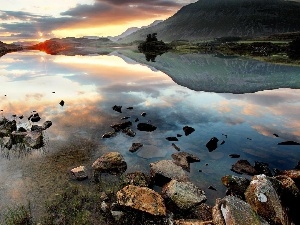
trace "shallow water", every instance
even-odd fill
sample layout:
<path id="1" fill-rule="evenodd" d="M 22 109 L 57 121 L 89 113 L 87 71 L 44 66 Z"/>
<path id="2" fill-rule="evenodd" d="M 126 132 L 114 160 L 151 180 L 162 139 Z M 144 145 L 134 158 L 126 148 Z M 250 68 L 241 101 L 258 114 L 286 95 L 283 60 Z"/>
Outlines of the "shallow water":
<path id="1" fill-rule="evenodd" d="M 30 201 L 36 214 L 42 208 L 44 200 L 53 196 L 68 182 L 77 183 L 69 179 L 68 170 L 79 165 L 86 165 L 90 171 L 92 162 L 103 153 L 109 151 L 120 151 L 129 165 L 127 172 L 140 171 L 149 172 L 149 163 L 163 159 L 171 159 L 171 154 L 177 152 L 165 138 L 179 134 L 184 134 L 182 128 L 187 125 L 196 129 L 190 136 L 182 136 L 176 144 L 180 148 L 199 157 L 201 162 L 191 164 L 190 179 L 206 192 L 209 204 L 214 204 L 215 198 L 225 196 L 225 190 L 220 181 L 223 175 L 234 174 L 229 168 L 239 159 L 232 159 L 228 155 L 234 153 L 251 162 L 260 161 L 269 163 L 271 168 L 286 169 L 293 168 L 300 159 L 300 146 L 277 146 L 279 142 L 291 140 L 300 142 L 300 91 L 299 87 L 300 67 L 274 66 L 274 65 L 246 59 L 226 59 L 226 65 L 236 65 L 229 69 L 222 66 L 220 58 L 195 54 L 183 55 L 164 54 L 151 63 L 145 62 L 143 54 L 115 52 L 104 56 L 54 56 L 35 51 L 8 54 L 0 58 L 0 107 L 2 116 L 12 119 L 12 115 L 24 115 L 24 119 L 17 119 L 18 126 L 31 126 L 27 119 L 33 111 L 37 111 L 42 119 L 37 125 L 49 120 L 54 123 L 45 133 L 46 145 L 41 149 L 28 152 L 20 149 L 1 149 L 0 166 L 0 211 L 3 212 L 7 206 Z M 102 134 L 111 130 L 110 125 L 121 121 L 123 116 L 129 116 L 137 135 L 133 139 L 121 133 L 110 139 L 101 139 Z M 230 78 L 230 86 L 226 85 L 225 93 L 220 93 L 220 84 L 208 79 L 210 93 L 192 87 L 203 88 L 203 76 L 210 76 L 209 69 L 220 78 L 224 67 L 224 75 L 233 74 L 234 69 L 239 79 L 239 83 L 233 83 L 234 77 Z M 134 121 L 137 117 L 142 122 L 149 122 L 159 128 L 151 133 L 138 131 Z M 253 93 L 237 94 L 228 93 L 231 85 L 235 93 L 244 76 L 248 79 L 242 81 L 243 86 L 250 85 Z M 218 149 L 210 153 L 205 145 L 213 137 L 217 137 L 219 141 Z M 128 151 L 133 142 L 142 142 L 144 147 L 134 154 Z M 123 105 L 122 114 L 112 110 L 113 105 Z M 266 82 L 272 74 L 277 82 Z M 286 77 L 288 81 L 281 87 L 282 77 Z M 58 105 L 61 100 L 66 101 L 64 106 Z M 251 76 L 260 78 L 255 83 Z M 209 190 L 211 184 L 217 191 Z M 145 117 L 140 116 L 142 112 L 148 113 Z M 268 86 L 260 84 L 263 79 Z M 126 110 L 131 105 L 134 110 Z M 269 76 L 261 79 L 265 73 Z M 177 77 L 184 72 L 184 77 Z M 250 68 L 256 65 L 255 70 Z M 219 144 L 224 140 L 224 145 Z"/>

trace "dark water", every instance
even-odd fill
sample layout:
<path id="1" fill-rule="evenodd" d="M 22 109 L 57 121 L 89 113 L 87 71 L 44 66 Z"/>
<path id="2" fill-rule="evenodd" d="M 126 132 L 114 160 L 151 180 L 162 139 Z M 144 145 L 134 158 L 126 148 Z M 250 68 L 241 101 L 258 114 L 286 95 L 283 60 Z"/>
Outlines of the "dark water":
<path id="1" fill-rule="evenodd" d="M 149 163 L 163 159 L 171 159 L 171 154 L 177 152 L 165 138 L 179 134 L 184 134 L 182 128 L 187 125 L 195 128 L 195 132 L 188 136 L 182 136 L 176 144 L 182 150 L 200 157 L 200 162 L 191 164 L 190 180 L 206 191 L 209 204 L 214 204 L 215 198 L 225 196 L 225 190 L 220 181 L 223 175 L 235 173 L 229 170 L 237 160 L 227 156 L 234 153 L 251 162 L 260 161 L 269 163 L 271 168 L 286 169 L 293 168 L 300 159 L 300 146 L 277 146 L 279 142 L 291 140 L 300 142 L 300 67 L 279 66 L 246 59 L 221 59 L 217 57 L 192 54 L 184 55 L 165 54 L 150 63 L 144 60 L 143 55 L 130 52 L 114 52 L 106 56 L 53 56 L 34 51 L 7 54 L 0 59 L 0 107 L 2 115 L 11 119 L 13 114 L 24 115 L 24 119 L 17 119 L 18 126 L 31 126 L 27 119 L 32 111 L 37 111 L 42 119 L 38 124 L 50 119 L 54 124 L 45 132 L 46 145 L 41 149 L 28 152 L 15 148 L 11 150 L 1 148 L 0 167 L 0 209 L 1 213 L 9 205 L 25 203 L 29 200 L 37 214 L 42 207 L 44 201 L 57 193 L 68 182 L 77 183 L 69 179 L 68 170 L 79 165 L 85 165 L 90 171 L 92 162 L 106 151 L 118 151 L 123 154 L 128 164 L 127 172 L 140 171 L 149 172 Z M 110 125 L 121 121 L 123 116 L 129 116 L 137 135 L 133 139 L 121 133 L 110 139 L 101 139 L 102 134 L 111 130 Z M 159 128 L 151 133 L 138 131 L 134 121 L 137 117 L 142 122 L 149 122 Z M 218 149 L 210 153 L 205 145 L 213 137 L 217 137 L 219 141 Z M 143 148 L 134 154 L 128 151 L 133 142 L 140 142 L 144 144 Z M 112 110 L 113 105 L 123 105 L 122 114 Z M 58 104 L 62 100 L 66 101 L 63 107 Z M 248 92 L 243 94 L 230 94 L 231 87 L 233 93 Z M 217 191 L 209 190 L 211 184 Z M 145 117 L 140 116 L 142 112 L 148 113 Z M 127 110 L 131 105 L 134 110 Z M 219 144 L 224 140 L 224 145 Z"/>

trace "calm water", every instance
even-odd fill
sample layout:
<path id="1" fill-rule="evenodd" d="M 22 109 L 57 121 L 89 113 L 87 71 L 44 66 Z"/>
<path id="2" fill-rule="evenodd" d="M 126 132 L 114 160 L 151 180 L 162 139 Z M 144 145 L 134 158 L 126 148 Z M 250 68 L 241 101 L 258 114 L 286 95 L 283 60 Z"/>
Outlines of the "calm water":
<path id="1" fill-rule="evenodd" d="M 177 152 L 165 138 L 183 133 L 182 128 L 187 125 L 194 127 L 196 131 L 188 136 L 182 136 L 176 144 L 182 150 L 198 156 L 202 162 L 191 164 L 190 179 L 206 192 L 209 204 L 213 204 L 216 197 L 225 196 L 225 189 L 221 184 L 220 180 L 223 175 L 234 174 L 230 169 L 237 159 L 231 159 L 228 155 L 233 153 L 240 154 L 242 159 L 246 159 L 252 163 L 259 161 L 268 162 L 271 168 L 286 169 L 293 168 L 300 159 L 300 146 L 279 146 L 279 142 L 291 140 L 300 142 L 300 67 L 281 66 L 238 58 L 226 59 L 206 55 L 189 54 L 185 55 L 165 54 L 156 58 L 156 62 L 147 62 L 141 54 L 125 51 L 114 52 L 105 56 L 53 56 L 33 51 L 8 54 L 0 58 L 0 107 L 2 116 L 12 119 L 12 114 L 24 115 L 24 119 L 17 119 L 18 126 L 31 126 L 27 119 L 32 111 L 37 111 L 42 119 L 40 124 L 49 119 L 54 123 L 45 133 L 46 146 L 41 149 L 29 152 L 17 149 L 1 149 L 0 166 L 0 209 L 1 213 L 9 205 L 25 203 L 29 200 L 36 214 L 42 208 L 44 200 L 50 198 L 62 189 L 66 183 L 71 182 L 67 170 L 80 165 L 85 165 L 90 169 L 93 161 L 106 151 L 118 151 L 123 154 L 128 164 L 128 172 L 139 171 L 149 172 L 149 163 L 163 159 L 171 159 L 171 154 Z M 102 134 L 111 130 L 110 125 L 121 121 L 123 116 L 129 116 L 137 135 L 133 138 L 120 134 L 112 139 L 101 139 Z M 150 121 L 159 128 L 151 133 L 137 131 L 134 121 L 137 117 L 142 122 Z M 212 152 L 208 151 L 205 145 L 214 136 L 225 143 Z M 142 142 L 145 146 L 135 154 L 128 151 L 133 142 Z M 123 114 L 112 110 L 113 105 L 123 105 Z M 207 189 L 212 184 L 218 191 Z M 64 107 L 58 105 L 61 100 L 65 101 Z M 146 118 L 139 115 L 143 112 L 147 112 Z M 134 110 L 126 110 L 131 105 Z M 246 94 L 231 94 L 244 92 Z M 274 133 L 280 136 L 275 138 Z"/>

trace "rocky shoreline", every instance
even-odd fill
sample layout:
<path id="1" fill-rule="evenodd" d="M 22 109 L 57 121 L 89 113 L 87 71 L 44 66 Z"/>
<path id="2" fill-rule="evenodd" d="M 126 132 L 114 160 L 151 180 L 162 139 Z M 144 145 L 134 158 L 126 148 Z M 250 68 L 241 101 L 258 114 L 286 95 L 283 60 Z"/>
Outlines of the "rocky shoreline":
<path id="1" fill-rule="evenodd" d="M 19 51 L 23 50 L 23 47 L 17 45 L 11 44 L 7 44 L 0 41 L 0 57 L 8 53 L 12 52 Z"/>

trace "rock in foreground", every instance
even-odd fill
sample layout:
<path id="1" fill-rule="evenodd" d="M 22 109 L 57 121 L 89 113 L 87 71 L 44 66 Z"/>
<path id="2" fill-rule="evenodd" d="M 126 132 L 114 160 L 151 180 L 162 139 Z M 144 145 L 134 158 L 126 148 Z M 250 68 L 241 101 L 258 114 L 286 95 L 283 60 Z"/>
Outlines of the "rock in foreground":
<path id="1" fill-rule="evenodd" d="M 166 214 L 166 207 L 165 207 L 163 198 L 156 192 L 146 187 L 140 187 L 132 185 L 129 185 L 117 192 L 117 200 L 119 205 L 130 207 L 134 209 L 149 213 L 149 214 L 157 216 L 165 216 Z"/>
<path id="2" fill-rule="evenodd" d="M 92 164 L 92 168 L 97 172 L 104 173 L 116 174 L 125 172 L 127 168 L 127 164 L 124 159 L 122 155 L 118 152 L 110 152 L 106 153 L 99 158 Z"/>

